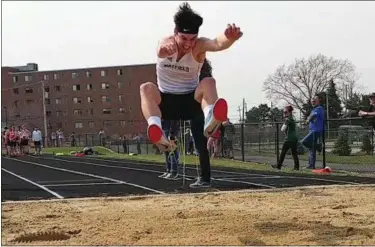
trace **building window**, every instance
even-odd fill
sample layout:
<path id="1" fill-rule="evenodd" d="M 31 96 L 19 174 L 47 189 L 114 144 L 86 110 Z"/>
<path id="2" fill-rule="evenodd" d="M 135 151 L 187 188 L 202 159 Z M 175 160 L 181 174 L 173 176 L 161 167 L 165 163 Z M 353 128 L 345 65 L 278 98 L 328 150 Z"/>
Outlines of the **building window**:
<path id="1" fill-rule="evenodd" d="M 119 113 L 125 113 L 125 108 L 121 107 L 120 109 L 119 107 Z"/>
<path id="2" fill-rule="evenodd" d="M 55 73 L 53 76 L 54 80 L 58 80 L 60 78 L 59 75 L 60 74 Z"/>
<path id="3" fill-rule="evenodd" d="M 18 108 L 19 105 L 19 101 L 17 100 L 15 101 L 14 102 L 14 107 L 17 108 Z"/>
<path id="4" fill-rule="evenodd" d="M 72 79 L 75 79 L 79 77 L 79 74 L 76 72 L 72 72 Z"/>
<path id="5" fill-rule="evenodd" d="M 33 93 L 33 89 L 31 88 L 26 88 L 25 91 L 25 93 L 30 94 L 28 93 Z"/>
<path id="6" fill-rule="evenodd" d="M 46 98 L 45 99 L 45 104 L 49 105 L 50 103 L 50 99 Z"/>
<path id="7" fill-rule="evenodd" d="M 58 117 L 63 116 L 62 111 L 56 111 L 56 116 Z"/>
<path id="8" fill-rule="evenodd" d="M 13 91 L 14 94 L 19 94 L 19 89 L 18 88 L 14 88 Z"/>
<path id="9" fill-rule="evenodd" d="M 102 77 L 107 76 L 108 72 L 107 74 L 107 70 L 101 70 L 101 75 Z"/>
<path id="10" fill-rule="evenodd" d="M 56 128 L 59 129 L 63 127 L 61 126 L 63 126 L 61 122 L 57 122 L 59 123 L 56 123 Z"/>
<path id="11" fill-rule="evenodd" d="M 18 81 L 18 76 L 13 76 L 13 83 L 17 83 Z"/>
<path id="12" fill-rule="evenodd" d="M 32 81 L 32 76 L 30 75 L 26 75 L 25 78 L 25 82 L 27 82 Z"/>
<path id="13" fill-rule="evenodd" d="M 60 98 L 56 98 L 55 101 L 56 104 L 61 104 L 62 102 Z"/>
<path id="14" fill-rule="evenodd" d="M 60 85 L 56 85 L 55 84 L 54 89 L 56 92 L 60 92 L 61 90 L 61 89 Z"/>
<path id="15" fill-rule="evenodd" d="M 87 90 L 92 90 L 93 88 L 92 84 L 87 84 Z"/>
<path id="16" fill-rule="evenodd" d="M 87 110 L 87 114 L 90 115 L 94 115 L 94 109 L 92 108 L 88 109 Z"/>
<path id="17" fill-rule="evenodd" d="M 117 85 L 118 83 L 118 88 L 122 88 L 123 86 L 123 82 L 118 82 Z"/>
<path id="18" fill-rule="evenodd" d="M 51 114 L 51 111 L 46 111 L 46 116 L 51 116 L 52 112 Z"/>
<path id="19" fill-rule="evenodd" d="M 49 80 L 49 75 L 45 74 L 44 76 L 43 74 L 43 79 L 45 80 Z"/>
<path id="20" fill-rule="evenodd" d="M 110 86 L 109 83 L 102 83 L 102 89 L 109 89 Z"/>
<path id="21" fill-rule="evenodd" d="M 118 98 L 119 102 L 123 102 L 123 99 L 124 95 L 118 95 Z"/>
<path id="22" fill-rule="evenodd" d="M 74 103 L 76 104 L 80 104 L 81 102 L 81 98 L 74 97 L 73 100 Z"/>
<path id="23" fill-rule="evenodd" d="M 82 128 L 83 128 L 83 123 L 81 122 L 76 122 L 75 124 L 75 128 L 79 129 Z"/>
<path id="24" fill-rule="evenodd" d="M 89 126 L 90 128 L 94 128 L 95 127 L 95 123 L 93 122 L 89 122 Z"/>
<path id="25" fill-rule="evenodd" d="M 73 115 L 78 116 L 82 116 L 83 114 L 82 115 L 82 110 L 78 109 L 74 109 L 73 111 Z"/>
<path id="26" fill-rule="evenodd" d="M 126 125 L 126 121 L 125 120 L 121 120 L 120 122 L 120 126 L 123 127 L 127 126 Z"/>
<path id="27" fill-rule="evenodd" d="M 102 96 L 102 102 L 110 102 L 110 100 L 109 96 Z"/>
<path id="28" fill-rule="evenodd" d="M 90 71 L 86 71 L 86 78 L 91 78 L 91 72 Z"/>
<path id="29" fill-rule="evenodd" d="M 20 120 L 20 114 L 16 114 L 15 117 L 17 121 Z"/>
<path id="30" fill-rule="evenodd" d="M 45 86 L 44 89 L 44 91 L 48 93 L 50 91 L 48 86 Z"/>
<path id="31" fill-rule="evenodd" d="M 122 69 L 117 69 L 117 75 L 123 75 Z"/>
<path id="32" fill-rule="evenodd" d="M 111 109 L 103 109 L 103 114 L 111 114 Z"/>
<path id="33" fill-rule="evenodd" d="M 35 102 L 32 100 L 26 100 L 26 104 L 29 105 L 33 104 Z"/>
<path id="34" fill-rule="evenodd" d="M 91 103 L 93 102 L 93 98 L 89 96 L 88 95 L 87 100 L 90 104 Z"/>
<path id="35" fill-rule="evenodd" d="M 73 91 L 80 91 L 80 85 L 73 85 Z"/>
<path id="36" fill-rule="evenodd" d="M 106 127 L 110 127 L 111 124 L 110 121 L 106 120 L 104 121 L 103 122 L 103 126 Z"/>

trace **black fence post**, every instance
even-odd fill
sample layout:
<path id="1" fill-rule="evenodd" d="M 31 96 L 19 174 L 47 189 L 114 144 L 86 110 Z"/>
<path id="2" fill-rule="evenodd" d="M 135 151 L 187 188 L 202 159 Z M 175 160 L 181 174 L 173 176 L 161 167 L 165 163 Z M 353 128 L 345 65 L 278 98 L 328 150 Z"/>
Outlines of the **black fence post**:
<path id="1" fill-rule="evenodd" d="M 322 165 L 324 169 L 326 166 L 326 147 L 325 138 L 326 130 L 325 125 L 327 121 L 328 120 L 326 120 L 323 126 L 322 139 Z"/>
<path id="2" fill-rule="evenodd" d="M 244 144 L 244 123 L 241 123 L 241 151 L 242 159 L 243 163 L 245 161 L 245 157 Z"/>
<path id="3" fill-rule="evenodd" d="M 275 142 L 277 159 L 277 164 L 279 164 L 280 153 L 279 140 L 279 123 L 276 123 L 276 139 L 275 137 L 276 144 Z"/>
<path id="4" fill-rule="evenodd" d="M 371 131 L 371 135 L 372 139 L 371 137 L 371 142 L 372 146 L 371 144 L 372 150 L 372 156 L 374 156 L 374 148 L 375 150 L 374 142 L 375 128 L 375 126 L 373 126 Z"/>

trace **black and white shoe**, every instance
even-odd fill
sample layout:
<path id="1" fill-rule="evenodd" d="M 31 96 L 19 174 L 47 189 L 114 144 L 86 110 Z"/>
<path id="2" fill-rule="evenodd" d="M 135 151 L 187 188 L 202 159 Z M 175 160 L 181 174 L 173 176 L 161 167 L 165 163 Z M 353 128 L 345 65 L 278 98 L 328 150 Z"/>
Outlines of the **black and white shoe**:
<path id="1" fill-rule="evenodd" d="M 166 176 L 164 177 L 165 179 L 174 180 L 178 180 L 179 178 L 178 173 L 174 172 L 170 173 Z"/>
<path id="2" fill-rule="evenodd" d="M 166 172 L 158 176 L 160 178 L 164 178 L 170 174 L 171 173 Z"/>
<path id="3" fill-rule="evenodd" d="M 207 188 L 211 187 L 211 185 L 210 181 L 205 181 L 200 177 L 196 180 L 197 181 L 189 185 L 190 188 Z"/>

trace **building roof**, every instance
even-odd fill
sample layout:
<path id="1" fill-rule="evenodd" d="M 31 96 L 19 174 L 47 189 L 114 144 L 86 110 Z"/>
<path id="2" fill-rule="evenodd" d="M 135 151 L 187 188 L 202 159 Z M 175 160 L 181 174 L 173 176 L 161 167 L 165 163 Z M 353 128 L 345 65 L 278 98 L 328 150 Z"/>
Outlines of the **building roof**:
<path id="1" fill-rule="evenodd" d="M 33 71 L 29 71 L 13 72 L 9 72 L 9 74 L 14 75 L 22 74 L 39 73 L 61 72 L 68 71 L 77 71 L 82 70 L 86 71 L 89 70 L 108 69 L 112 68 L 135 67 L 156 65 L 156 63 L 146 63 L 144 64 L 140 64 L 122 65 L 109 66 L 101 67 L 94 67 L 76 68 L 67 69 L 53 70 L 49 70 Z M 2 66 L 5 67 L 14 68 L 21 67 L 19 66 L 13 66 L 15 67 L 9 66 Z"/>

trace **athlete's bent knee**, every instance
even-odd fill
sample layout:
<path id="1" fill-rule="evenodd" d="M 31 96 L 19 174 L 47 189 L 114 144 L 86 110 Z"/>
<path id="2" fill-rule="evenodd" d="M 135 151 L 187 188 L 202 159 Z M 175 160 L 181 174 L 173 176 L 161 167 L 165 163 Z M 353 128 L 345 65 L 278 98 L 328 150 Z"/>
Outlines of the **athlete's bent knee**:
<path id="1" fill-rule="evenodd" d="M 212 77 L 207 77 L 203 79 L 200 82 L 201 85 L 205 87 L 216 87 L 216 80 Z"/>
<path id="2" fill-rule="evenodd" d="M 141 95 L 154 95 L 157 91 L 158 90 L 155 84 L 151 82 L 147 82 L 140 85 L 140 91 Z"/>

